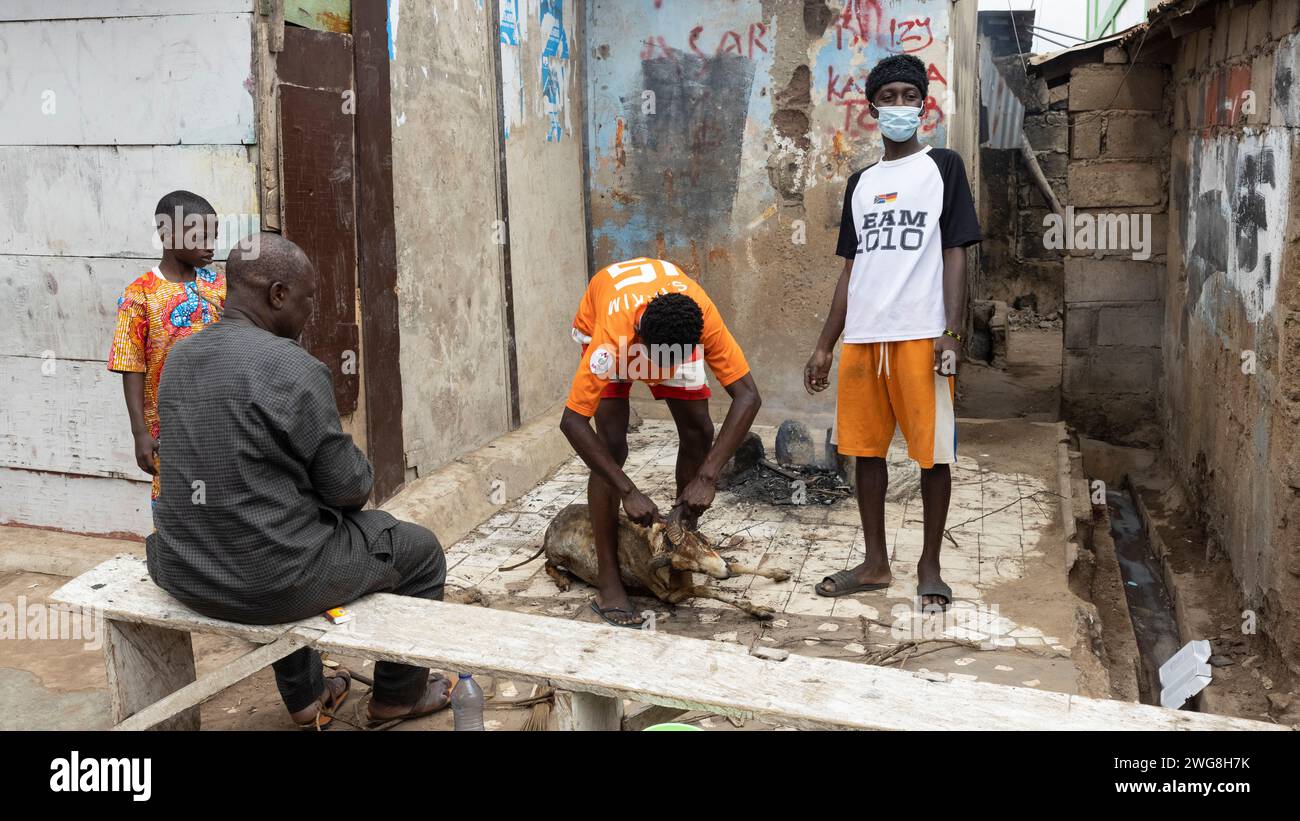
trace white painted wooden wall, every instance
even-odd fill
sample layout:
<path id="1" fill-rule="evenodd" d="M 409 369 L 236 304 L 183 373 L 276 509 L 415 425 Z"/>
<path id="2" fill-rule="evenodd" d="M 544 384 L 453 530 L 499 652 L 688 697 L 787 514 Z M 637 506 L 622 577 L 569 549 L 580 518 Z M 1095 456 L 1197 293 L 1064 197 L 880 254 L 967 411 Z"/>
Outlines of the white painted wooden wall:
<path id="1" fill-rule="evenodd" d="M 0 4 L 0 374 L 0 521 L 92 533 L 150 532 L 149 478 L 136 467 L 119 376 L 105 370 L 118 296 L 131 280 L 156 264 L 152 209 L 163 193 L 183 187 L 207 197 L 221 215 L 244 215 L 225 224 L 249 230 L 258 214 L 252 56 L 252 0 L 6 0 Z M 225 231 L 223 247 L 238 238 Z"/>

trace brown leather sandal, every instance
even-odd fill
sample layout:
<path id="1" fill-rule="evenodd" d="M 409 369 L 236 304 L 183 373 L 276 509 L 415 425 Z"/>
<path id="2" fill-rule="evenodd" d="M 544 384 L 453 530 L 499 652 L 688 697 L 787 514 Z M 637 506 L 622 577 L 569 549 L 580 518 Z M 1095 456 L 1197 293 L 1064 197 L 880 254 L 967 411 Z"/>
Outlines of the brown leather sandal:
<path id="1" fill-rule="evenodd" d="M 443 674 L 431 673 L 425 693 L 403 714 L 386 718 L 375 718 L 371 711 L 372 700 L 366 706 L 366 730 L 383 730 L 407 720 L 424 717 L 450 707 L 452 684 Z M 436 696 L 436 685 L 440 682 L 444 684 L 444 700 L 439 702 Z"/>
<path id="2" fill-rule="evenodd" d="M 339 669 L 326 678 L 326 686 L 325 693 L 315 702 L 316 710 L 313 716 L 306 720 L 294 721 L 300 729 L 306 731 L 322 731 L 328 728 L 332 722 L 335 714 L 342 706 L 349 696 L 352 678 L 346 669 Z M 344 683 L 342 691 L 334 695 L 330 682 L 335 679 L 342 679 Z"/>

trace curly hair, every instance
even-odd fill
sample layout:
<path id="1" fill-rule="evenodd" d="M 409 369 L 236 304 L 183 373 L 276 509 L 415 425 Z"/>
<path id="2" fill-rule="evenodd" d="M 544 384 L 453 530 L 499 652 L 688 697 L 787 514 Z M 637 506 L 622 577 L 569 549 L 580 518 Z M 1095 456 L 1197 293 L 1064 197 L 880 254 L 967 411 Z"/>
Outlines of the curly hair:
<path id="1" fill-rule="evenodd" d="M 649 346 L 689 347 L 699 343 L 703 328 L 703 316 L 699 305 L 687 295 L 678 293 L 659 295 L 650 301 L 641 318 L 638 334 L 643 343 Z"/>

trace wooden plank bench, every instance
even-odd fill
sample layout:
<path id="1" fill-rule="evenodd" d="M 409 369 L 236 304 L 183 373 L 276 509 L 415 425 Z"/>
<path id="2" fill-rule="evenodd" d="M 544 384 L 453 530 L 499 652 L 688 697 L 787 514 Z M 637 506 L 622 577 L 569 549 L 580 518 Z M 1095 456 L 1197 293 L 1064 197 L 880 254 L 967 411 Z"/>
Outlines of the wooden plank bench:
<path id="1" fill-rule="evenodd" d="M 246 625 L 200 617 L 152 583 L 142 559 L 124 555 L 107 561 L 58 589 L 52 600 L 67 606 L 100 609 L 106 621 L 106 661 L 114 722 L 121 728 L 198 728 L 197 705 L 234 683 L 307 644 L 338 655 L 406 663 L 543 684 L 562 691 L 559 703 L 572 706 L 570 725 L 575 729 L 618 729 L 625 699 L 687 710 L 697 710 L 807 729 L 975 730 L 984 729 L 1168 730 L 1283 729 L 1274 724 L 988 683 L 955 680 L 870 665 L 793 655 L 781 662 L 756 658 L 740 645 L 386 594 L 375 594 L 348 605 L 355 618 L 345 625 L 332 625 L 322 618 L 275 626 Z M 190 633 L 218 634 L 248 640 L 261 646 L 227 666 L 196 679 Z"/>

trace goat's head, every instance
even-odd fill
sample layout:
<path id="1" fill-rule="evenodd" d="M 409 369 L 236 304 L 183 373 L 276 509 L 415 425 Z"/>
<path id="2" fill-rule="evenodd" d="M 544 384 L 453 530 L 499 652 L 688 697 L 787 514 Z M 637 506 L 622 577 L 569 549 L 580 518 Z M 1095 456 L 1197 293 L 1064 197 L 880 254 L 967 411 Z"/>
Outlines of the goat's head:
<path id="1" fill-rule="evenodd" d="M 728 564 L 705 536 L 674 521 L 657 523 L 651 527 L 651 543 L 655 554 L 650 563 L 650 567 L 657 570 L 669 566 L 674 570 L 703 573 L 715 579 L 731 578 L 732 572 Z"/>

